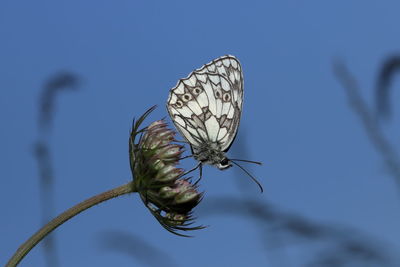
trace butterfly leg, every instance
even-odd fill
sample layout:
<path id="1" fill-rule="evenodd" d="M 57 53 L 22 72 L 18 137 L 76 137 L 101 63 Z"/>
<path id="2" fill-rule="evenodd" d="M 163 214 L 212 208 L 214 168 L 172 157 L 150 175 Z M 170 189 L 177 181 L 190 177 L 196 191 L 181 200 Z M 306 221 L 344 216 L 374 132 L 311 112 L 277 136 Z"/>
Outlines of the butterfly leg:
<path id="1" fill-rule="evenodd" d="M 182 176 L 186 175 L 192 172 L 201 166 L 201 163 L 198 163 L 195 167 L 184 173 Z"/>
<path id="2" fill-rule="evenodd" d="M 194 185 L 198 185 L 197 184 L 202 178 L 202 165 L 203 164 L 199 163 L 200 164 L 199 169 L 199 176 L 198 180 L 194 183 Z"/>
<path id="3" fill-rule="evenodd" d="M 193 155 L 190 155 L 182 157 L 179 159 L 181 160 L 193 157 Z"/>

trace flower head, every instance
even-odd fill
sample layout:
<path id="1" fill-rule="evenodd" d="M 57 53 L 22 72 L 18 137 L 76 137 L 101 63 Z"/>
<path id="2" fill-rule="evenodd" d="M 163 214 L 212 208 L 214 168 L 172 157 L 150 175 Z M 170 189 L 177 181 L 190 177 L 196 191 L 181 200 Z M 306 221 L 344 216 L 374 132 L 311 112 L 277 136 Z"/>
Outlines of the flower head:
<path id="1" fill-rule="evenodd" d="M 148 115 L 156 107 L 152 107 L 134 124 L 130 135 L 129 146 L 130 163 L 134 181 L 142 200 L 146 206 L 164 228 L 175 234 L 185 236 L 176 231 L 180 230 L 184 231 L 202 229 L 204 226 L 188 227 L 193 223 L 192 210 L 202 200 L 202 193 L 198 193 L 197 186 L 192 184 L 188 178 L 183 178 L 184 170 L 177 167 L 185 147 L 175 143 L 175 132 L 167 127 L 167 124 L 162 120 L 155 121 L 146 128 L 139 130 L 140 125 Z M 135 139 L 139 136 L 137 143 Z"/>

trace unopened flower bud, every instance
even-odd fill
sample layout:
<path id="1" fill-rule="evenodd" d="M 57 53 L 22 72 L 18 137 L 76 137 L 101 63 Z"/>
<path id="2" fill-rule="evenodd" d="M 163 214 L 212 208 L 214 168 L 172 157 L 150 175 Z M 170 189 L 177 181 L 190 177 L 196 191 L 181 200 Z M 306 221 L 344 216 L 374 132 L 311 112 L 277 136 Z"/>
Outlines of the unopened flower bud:
<path id="1" fill-rule="evenodd" d="M 142 140 L 142 146 L 147 149 L 154 149 L 159 148 L 165 144 L 169 143 L 169 142 L 173 141 L 175 133 L 171 130 L 167 128 L 165 123 L 161 120 L 160 121 L 156 121 L 151 124 L 147 129 L 147 131 L 145 135 Z"/>
<path id="2" fill-rule="evenodd" d="M 161 160 L 157 158 L 153 160 L 155 161 L 153 162 L 149 162 L 155 169 L 160 171 L 161 170 L 164 168 L 165 168 L 166 164 Z"/>
<path id="3" fill-rule="evenodd" d="M 171 165 L 167 165 L 159 171 L 155 179 L 160 182 L 170 182 L 174 181 L 181 176 L 184 171 L 182 170 L 184 169 L 177 168 Z"/>
<path id="4" fill-rule="evenodd" d="M 149 210 L 165 229 L 173 233 L 180 235 L 177 231 L 184 230 L 182 231 L 201 229 L 203 226 L 193 227 L 187 227 L 193 219 L 191 215 L 192 209 L 200 202 L 202 195 L 190 181 L 180 177 L 184 174 L 184 170 L 176 167 L 179 162 L 184 151 L 184 146 L 174 143 L 175 131 L 168 128 L 166 123 L 162 120 L 154 122 L 146 128 L 139 130 L 140 124 L 151 110 L 150 110 L 134 124 L 130 137 L 129 144 L 130 162 L 134 180 L 143 201 Z M 135 143 L 135 140 L 140 133 L 139 143 Z"/>
<path id="5" fill-rule="evenodd" d="M 159 193 L 162 198 L 171 198 L 177 195 L 178 193 L 177 191 L 168 186 L 165 186 L 160 189 Z"/>
<path id="6" fill-rule="evenodd" d="M 184 179 L 179 179 L 181 180 L 176 180 L 174 186 L 179 189 L 179 192 L 183 192 L 188 190 L 189 189 L 193 188 L 193 186 L 189 181 Z"/>
<path id="7" fill-rule="evenodd" d="M 183 192 L 179 194 L 175 197 L 175 203 L 180 204 L 189 202 L 195 200 L 197 201 L 200 197 L 200 194 L 194 189 L 188 189 L 188 190 Z"/>
<path id="8" fill-rule="evenodd" d="M 175 144 L 165 145 L 162 149 L 159 150 L 158 154 L 161 159 L 167 161 L 179 161 L 180 157 L 180 155 L 183 153 L 182 148 L 184 148 L 180 145 Z"/>

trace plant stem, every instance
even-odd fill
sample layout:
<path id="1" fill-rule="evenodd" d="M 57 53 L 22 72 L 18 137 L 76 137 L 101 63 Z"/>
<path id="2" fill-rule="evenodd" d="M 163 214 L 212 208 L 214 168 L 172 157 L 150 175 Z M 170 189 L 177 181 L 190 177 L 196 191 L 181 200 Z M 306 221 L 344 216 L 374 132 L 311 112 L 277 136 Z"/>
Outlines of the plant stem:
<path id="1" fill-rule="evenodd" d="M 61 214 L 52 220 L 43 227 L 32 236 L 24 243 L 21 245 L 6 265 L 6 267 L 13 267 L 17 265 L 35 245 L 36 245 L 45 237 L 59 226 L 73 217 L 77 215 L 81 212 L 95 205 L 105 201 L 125 194 L 132 193 L 137 191 L 133 182 L 131 182 L 105 192 L 101 193 L 86 200 L 74 206 Z"/>

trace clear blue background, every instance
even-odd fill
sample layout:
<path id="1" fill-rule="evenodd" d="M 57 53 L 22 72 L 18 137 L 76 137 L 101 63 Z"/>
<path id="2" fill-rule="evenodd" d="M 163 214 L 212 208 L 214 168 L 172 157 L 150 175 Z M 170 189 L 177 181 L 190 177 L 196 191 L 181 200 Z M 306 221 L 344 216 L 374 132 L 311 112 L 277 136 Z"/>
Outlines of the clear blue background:
<path id="1" fill-rule="evenodd" d="M 55 173 L 54 190 L 54 215 L 89 197 L 131 180 L 127 151 L 128 137 L 132 119 L 154 104 L 160 105 L 147 122 L 167 116 L 165 105 L 169 89 L 194 69 L 221 55 L 233 54 L 241 61 L 245 80 L 245 99 L 239 135 L 229 154 L 262 161 L 265 165 L 248 167 L 264 185 L 265 193 L 261 194 L 248 178 L 232 169 L 222 172 L 210 167 L 205 168 L 201 189 L 206 192 L 204 201 L 198 208 L 198 223 L 211 226 L 195 233 L 191 239 L 174 236 L 163 229 L 144 207 L 137 196 L 126 196 L 103 203 L 76 217 L 55 231 L 58 260 L 61 266 L 138 266 L 146 264 L 136 257 L 109 247 L 106 236 L 112 231 L 146 242 L 160 251 L 171 266 L 277 266 L 260 237 L 261 222 L 255 223 L 249 218 L 224 214 L 207 214 L 208 201 L 220 196 L 239 197 L 251 195 L 252 199 L 268 203 L 285 212 L 302 215 L 310 221 L 351 227 L 376 239 L 388 253 L 395 254 L 400 251 L 400 208 L 399 189 L 371 144 L 358 117 L 349 106 L 345 92 L 332 72 L 332 60 L 337 57 L 342 58 L 360 82 L 364 99 L 373 107 L 373 87 L 379 65 L 384 57 L 400 50 L 400 3 L 396 1 L 237 1 L 21 1 L 1 0 L 0 8 L 0 264 L 4 264 L 22 242 L 42 226 L 38 167 L 32 151 L 39 134 L 37 125 L 39 96 L 44 83 L 51 75 L 63 70 L 78 74 L 81 78 L 78 92 L 62 93 L 56 100 L 56 111 L 49 141 Z M 275 261 L 285 260 L 288 266 L 300 266 L 317 253 L 306 248 L 306 242 L 273 251 L 285 250 L 285 254 L 274 253 Z M 384 125 L 385 134 L 399 150 L 399 109 L 395 107 L 394 120 Z M 22 261 L 21 266 L 46 266 L 43 251 L 39 245 Z M 392 104 L 399 99 L 399 90 L 394 90 Z M 184 166 L 188 168 L 195 163 L 188 159 Z"/>

